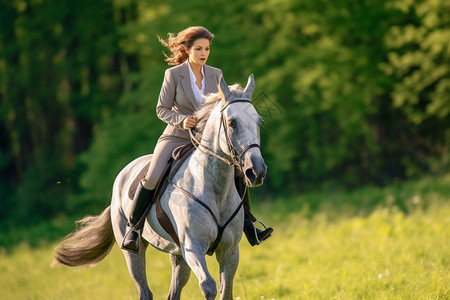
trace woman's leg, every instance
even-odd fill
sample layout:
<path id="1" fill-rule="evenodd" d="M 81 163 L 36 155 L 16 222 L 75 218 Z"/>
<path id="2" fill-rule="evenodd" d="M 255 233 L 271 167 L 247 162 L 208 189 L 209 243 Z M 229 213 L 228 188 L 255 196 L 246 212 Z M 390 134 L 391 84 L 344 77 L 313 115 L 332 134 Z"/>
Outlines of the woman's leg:
<path id="1" fill-rule="evenodd" d="M 139 247 L 140 231 L 145 220 L 143 220 L 146 209 L 151 203 L 154 195 L 154 191 L 161 177 L 163 172 L 166 167 L 174 149 L 182 145 L 188 144 L 190 141 L 185 139 L 173 136 L 162 136 L 155 147 L 151 163 L 146 176 L 140 183 L 136 192 L 129 211 L 127 229 L 121 247 L 122 249 L 137 252 Z"/>
<path id="2" fill-rule="evenodd" d="M 183 138 L 172 136 L 161 136 L 156 145 L 153 153 L 153 157 L 146 176 L 145 177 L 142 182 L 144 188 L 151 190 L 155 189 L 163 172 L 164 171 L 173 152 L 177 147 L 190 143 L 190 141 Z"/>

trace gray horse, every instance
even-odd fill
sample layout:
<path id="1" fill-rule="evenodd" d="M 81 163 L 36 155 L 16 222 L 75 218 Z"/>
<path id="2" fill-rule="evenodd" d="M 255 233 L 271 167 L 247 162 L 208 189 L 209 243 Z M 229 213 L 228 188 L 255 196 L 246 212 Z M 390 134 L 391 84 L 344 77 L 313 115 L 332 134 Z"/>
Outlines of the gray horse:
<path id="1" fill-rule="evenodd" d="M 147 283 L 145 263 L 145 252 L 148 244 L 169 254 L 172 265 L 172 277 L 168 299 L 180 299 L 182 289 L 186 284 L 192 270 L 198 279 L 200 288 L 205 299 L 215 299 L 217 292 L 216 284 L 208 270 L 205 259 L 206 252 L 214 250 L 220 267 L 219 283 L 221 299 L 232 299 L 233 282 L 239 260 L 239 244 L 242 234 L 244 215 L 242 204 L 234 182 L 236 168 L 243 172 L 247 185 L 251 187 L 262 185 L 267 170 L 260 150 L 259 130 L 262 120 L 251 102 L 251 97 L 255 84 L 251 74 L 244 90 L 237 85 L 232 86 L 231 91 L 222 77 L 219 85 L 219 93 L 208 96 L 203 107 L 197 114 L 199 120 L 198 125 L 201 131 L 200 141 L 191 135 L 197 148 L 183 163 L 160 198 L 161 207 L 167 213 L 179 239 L 179 246 L 174 240 L 161 226 L 157 219 L 154 204 L 149 213 L 142 234 L 143 239 L 138 253 L 123 251 L 129 271 L 137 286 L 139 299 L 152 299 L 153 297 Z M 98 216 L 89 216 L 78 222 L 80 226 L 56 248 L 54 264 L 60 263 L 70 266 L 95 266 L 108 254 L 114 244 L 114 239 L 120 245 L 125 231 L 128 212 L 132 201 L 128 195 L 131 184 L 152 158 L 152 154 L 137 158 L 126 166 L 118 175 L 114 183 L 111 205 Z"/>

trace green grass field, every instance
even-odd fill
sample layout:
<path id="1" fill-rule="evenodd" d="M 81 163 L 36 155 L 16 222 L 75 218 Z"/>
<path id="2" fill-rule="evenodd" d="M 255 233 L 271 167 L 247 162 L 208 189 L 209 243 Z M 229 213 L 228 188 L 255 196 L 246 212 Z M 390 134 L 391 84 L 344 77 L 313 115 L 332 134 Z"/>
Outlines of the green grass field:
<path id="1" fill-rule="evenodd" d="M 450 299 L 450 175 L 442 178 L 429 178 L 386 188 L 364 188 L 353 192 L 331 191 L 320 191 L 292 197 L 281 197 L 276 201 L 259 203 L 253 198 L 256 214 L 275 228 L 275 234 L 266 244 L 251 248 L 244 239 L 241 243 L 241 260 L 235 280 L 234 299 Z M 11 249 L 3 249 L 0 255 L 0 281 L 1 299 L 137 299 L 137 293 L 134 284 L 129 276 L 122 254 L 116 245 L 108 257 L 95 268 L 71 268 L 60 266 L 54 269 L 50 268 L 54 243 L 43 243 L 39 246 L 27 246 L 31 243 L 23 243 Z M 171 271 L 169 260 L 165 254 L 150 248 L 147 254 L 149 284 L 156 299 L 165 299 L 169 286 Z M 184 291 L 183 299 L 202 299 L 195 276 L 191 275 L 190 282 Z M 208 257 L 211 274 L 217 279 L 218 268 L 214 257 Z"/>

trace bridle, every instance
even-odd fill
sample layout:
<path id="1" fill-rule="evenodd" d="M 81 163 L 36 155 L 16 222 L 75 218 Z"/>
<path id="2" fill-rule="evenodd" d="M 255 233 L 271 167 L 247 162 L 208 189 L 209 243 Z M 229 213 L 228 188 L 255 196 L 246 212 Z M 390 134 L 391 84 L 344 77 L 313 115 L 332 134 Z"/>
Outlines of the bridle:
<path id="1" fill-rule="evenodd" d="M 231 160 L 218 154 L 213 151 L 196 139 L 190 128 L 189 131 L 191 139 L 193 144 L 196 148 L 204 153 L 215 157 L 221 160 L 231 166 L 237 167 L 242 171 L 243 167 L 242 158 L 245 153 L 252 148 L 259 148 L 260 150 L 260 145 L 255 143 L 247 146 L 239 153 L 238 153 L 233 145 L 227 130 L 227 125 L 224 116 L 224 110 L 230 105 L 235 103 L 244 102 L 252 104 L 251 100 L 243 98 L 235 98 L 230 101 L 227 101 L 225 105 L 220 109 L 221 116 L 220 117 L 220 126 L 218 132 L 219 136 L 222 126 L 225 134 L 225 138 L 227 145 L 231 158 Z"/>

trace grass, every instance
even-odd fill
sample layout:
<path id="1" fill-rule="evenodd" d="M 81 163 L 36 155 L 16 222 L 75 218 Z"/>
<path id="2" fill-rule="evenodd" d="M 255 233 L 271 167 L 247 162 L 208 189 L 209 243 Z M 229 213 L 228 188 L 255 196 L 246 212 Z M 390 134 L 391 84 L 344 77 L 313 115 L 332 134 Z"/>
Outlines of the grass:
<path id="1" fill-rule="evenodd" d="M 322 191 L 256 204 L 254 209 L 263 220 L 275 227 L 275 234 L 266 244 L 251 248 L 244 239 L 241 243 L 241 260 L 235 280 L 234 299 L 450 299 L 450 176 L 438 179 L 430 178 L 381 189 L 368 187 L 351 192 L 335 191 Z M 49 266 L 55 244 L 41 243 L 37 247 L 25 242 L 11 249 L 0 252 L 0 288 L 3 299 L 136 299 L 137 294 L 121 253 L 116 245 L 108 257 L 95 268 L 76 268 L 58 267 L 51 270 Z M 167 256 L 149 247 L 147 269 L 150 286 L 156 299 L 165 299 L 169 287 L 171 267 Z M 191 279 L 183 293 L 183 299 L 202 299 L 195 276 L 191 274 Z M 207 257 L 212 275 L 217 279 L 218 269 L 214 257 Z"/>

